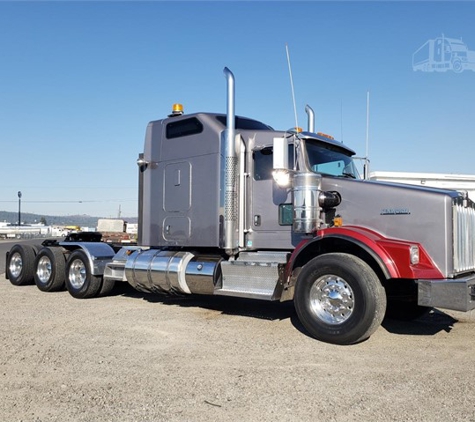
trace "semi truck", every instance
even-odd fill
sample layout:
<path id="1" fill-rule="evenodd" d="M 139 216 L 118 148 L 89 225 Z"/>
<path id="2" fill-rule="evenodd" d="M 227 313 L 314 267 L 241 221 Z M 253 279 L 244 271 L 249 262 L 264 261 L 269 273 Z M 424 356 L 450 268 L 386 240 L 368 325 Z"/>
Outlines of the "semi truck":
<path id="1" fill-rule="evenodd" d="M 456 191 L 364 180 L 359 177 L 353 159 L 355 151 L 323 133 L 315 133 L 313 109 L 307 107 L 308 129 L 277 130 L 265 123 L 235 114 L 235 77 L 226 67 L 226 113 L 201 112 L 185 114 L 181 105 L 174 105 L 171 115 L 148 123 L 143 151 L 138 155 L 139 229 L 137 245 L 115 246 L 100 241 L 100 233 L 73 233 L 63 241 L 47 240 L 37 247 L 16 243 L 6 255 L 6 276 L 15 286 L 34 282 L 41 291 L 56 291 L 65 287 L 73 297 L 81 299 L 105 295 L 118 283 L 126 282 L 141 292 L 174 295 L 220 295 L 268 301 L 293 301 L 297 315 L 307 333 L 318 340 L 335 344 L 354 344 L 370 338 L 387 314 L 409 320 L 419 317 L 434 307 L 463 311 L 475 309 L 475 204 L 464 194 Z"/>

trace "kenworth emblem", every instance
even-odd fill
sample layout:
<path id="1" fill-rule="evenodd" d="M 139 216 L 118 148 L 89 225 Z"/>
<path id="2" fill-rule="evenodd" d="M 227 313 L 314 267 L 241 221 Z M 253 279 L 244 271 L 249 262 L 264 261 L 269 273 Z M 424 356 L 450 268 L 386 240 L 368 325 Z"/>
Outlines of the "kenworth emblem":
<path id="1" fill-rule="evenodd" d="M 409 209 L 405 208 L 387 208 L 381 210 L 380 215 L 407 215 L 411 214 Z"/>

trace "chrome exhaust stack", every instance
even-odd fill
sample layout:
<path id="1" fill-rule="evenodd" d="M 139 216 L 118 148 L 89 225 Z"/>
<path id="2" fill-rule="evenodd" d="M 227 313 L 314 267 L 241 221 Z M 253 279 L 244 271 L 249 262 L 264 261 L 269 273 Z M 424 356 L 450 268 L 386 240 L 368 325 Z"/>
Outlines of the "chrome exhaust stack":
<path id="1" fill-rule="evenodd" d="M 308 105 L 306 105 L 305 108 L 305 112 L 307 113 L 308 117 L 308 132 L 315 133 L 315 114 L 312 108 Z"/>
<path id="2" fill-rule="evenodd" d="M 222 140 L 224 160 L 224 176 L 221 182 L 224 193 L 224 231 L 223 247 L 229 256 L 235 255 L 238 251 L 239 246 L 238 225 L 239 206 L 238 202 L 239 184 L 239 165 L 240 143 L 236 141 L 235 118 L 235 82 L 233 73 L 225 66 L 224 72 L 227 83 L 227 126 L 224 132 L 224 137 Z"/>

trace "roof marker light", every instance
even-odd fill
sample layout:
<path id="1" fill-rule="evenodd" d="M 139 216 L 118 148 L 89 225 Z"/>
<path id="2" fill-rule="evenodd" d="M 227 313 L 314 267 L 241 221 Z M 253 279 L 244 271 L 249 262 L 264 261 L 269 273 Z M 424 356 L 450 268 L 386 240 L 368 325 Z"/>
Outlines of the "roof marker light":
<path id="1" fill-rule="evenodd" d="M 183 105 L 179 103 L 175 103 L 172 107 L 172 113 L 167 117 L 171 117 L 180 116 L 184 114 L 184 110 Z"/>
<path id="2" fill-rule="evenodd" d="M 330 135 L 320 132 L 319 132 L 316 134 L 322 136 L 331 140 L 334 140 L 334 137 Z"/>

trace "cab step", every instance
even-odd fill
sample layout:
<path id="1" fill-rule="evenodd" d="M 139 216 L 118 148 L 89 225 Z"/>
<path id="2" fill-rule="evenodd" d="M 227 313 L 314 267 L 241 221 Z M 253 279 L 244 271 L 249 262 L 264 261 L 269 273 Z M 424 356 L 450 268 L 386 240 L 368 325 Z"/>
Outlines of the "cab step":
<path id="1" fill-rule="evenodd" d="M 222 285 L 214 290 L 214 295 L 219 295 L 258 299 L 265 300 L 275 300 L 279 299 L 279 294 L 276 288 L 282 278 L 288 258 L 288 252 L 281 252 L 268 251 L 264 252 L 255 252 L 241 253 L 237 260 L 221 262 L 222 278 Z"/>

